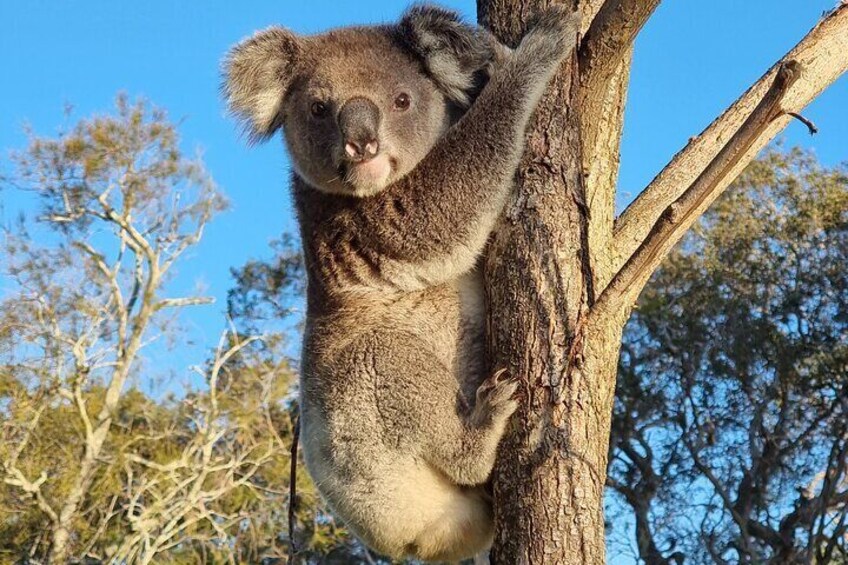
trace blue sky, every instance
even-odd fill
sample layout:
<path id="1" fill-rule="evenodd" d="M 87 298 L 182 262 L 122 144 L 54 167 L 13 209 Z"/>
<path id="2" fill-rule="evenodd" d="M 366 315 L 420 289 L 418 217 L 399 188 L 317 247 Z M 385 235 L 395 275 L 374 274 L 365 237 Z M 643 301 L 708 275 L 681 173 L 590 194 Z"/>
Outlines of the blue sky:
<path id="1" fill-rule="evenodd" d="M 0 67 L 4 79 L 0 95 L 0 149 L 4 161 L 7 150 L 24 145 L 23 124 L 30 123 L 38 134 L 52 134 L 63 122 L 63 105 L 72 103 L 77 117 L 110 109 L 116 92 L 145 97 L 170 111 L 171 118 L 180 120 L 185 150 L 200 150 L 212 174 L 232 202 L 232 209 L 211 224 L 203 241 L 180 267 L 175 290 L 191 289 L 198 281 L 218 300 L 216 305 L 192 309 L 184 319 L 187 329 L 184 345 L 157 364 L 176 368 L 199 362 L 222 328 L 224 300 L 231 281 L 228 270 L 251 257 L 267 256 L 267 242 L 282 232 L 295 230 L 286 184 L 288 166 L 280 139 L 249 149 L 224 111 L 218 95 L 219 61 L 230 46 L 254 30 L 278 23 L 306 34 L 334 26 L 392 20 L 404 9 L 406 1 L 384 0 L 232 3 L 161 0 L 142 2 L 84 1 L 50 2 L 35 0 L 0 3 Z M 715 0 L 708 2 L 689 0 L 663 3 L 637 42 L 624 136 L 619 205 L 626 204 L 691 136 L 695 135 L 807 32 L 835 0 Z M 801 124 L 792 124 L 785 136 L 787 143 L 813 147 L 826 165 L 848 160 L 848 81 L 843 78 L 805 112 L 822 130 L 812 139 Z M 14 217 L 25 202 L 4 190 L 1 222 Z M 467 0 L 448 0 L 444 3 L 474 19 L 474 2 Z"/>

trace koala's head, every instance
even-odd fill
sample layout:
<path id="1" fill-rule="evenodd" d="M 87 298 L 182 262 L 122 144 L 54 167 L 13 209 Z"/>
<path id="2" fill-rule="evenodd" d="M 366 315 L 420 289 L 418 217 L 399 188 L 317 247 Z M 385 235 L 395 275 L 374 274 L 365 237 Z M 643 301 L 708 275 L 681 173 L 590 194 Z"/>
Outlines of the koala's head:
<path id="1" fill-rule="evenodd" d="M 343 28 L 312 36 L 300 36 L 278 26 L 263 31 L 235 46 L 226 58 L 224 91 L 232 112 L 243 121 L 252 141 L 266 140 L 282 127 L 295 170 L 313 187 L 326 192 L 358 196 L 373 195 L 404 176 L 420 162 L 455 119 L 466 109 L 484 81 L 486 70 L 493 57 L 493 41 L 480 29 L 462 22 L 455 13 L 434 7 L 418 6 L 407 11 L 396 25 Z"/>

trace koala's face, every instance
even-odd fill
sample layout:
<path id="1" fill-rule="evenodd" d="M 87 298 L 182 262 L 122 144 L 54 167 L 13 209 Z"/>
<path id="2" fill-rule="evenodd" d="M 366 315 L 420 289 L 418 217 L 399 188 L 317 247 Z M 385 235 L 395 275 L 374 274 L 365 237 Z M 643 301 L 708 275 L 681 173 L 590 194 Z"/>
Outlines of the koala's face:
<path id="1" fill-rule="evenodd" d="M 245 120 L 252 139 L 266 139 L 282 127 L 295 170 L 308 184 L 324 192 L 364 197 L 375 194 L 413 170 L 475 95 L 493 57 L 492 39 L 460 21 L 455 14 L 431 6 L 411 9 L 397 25 L 345 28 L 303 38 L 281 28 L 271 28 L 236 46 L 226 62 L 226 92 L 232 111 Z"/>
<path id="2" fill-rule="evenodd" d="M 295 169 L 312 186 L 328 192 L 366 196 L 376 193 L 409 172 L 426 154 L 450 124 L 450 103 L 425 72 L 423 65 L 410 54 L 398 48 L 385 34 L 368 30 L 348 29 L 313 38 L 310 46 L 311 72 L 303 75 L 290 91 L 283 104 L 283 130 Z"/>

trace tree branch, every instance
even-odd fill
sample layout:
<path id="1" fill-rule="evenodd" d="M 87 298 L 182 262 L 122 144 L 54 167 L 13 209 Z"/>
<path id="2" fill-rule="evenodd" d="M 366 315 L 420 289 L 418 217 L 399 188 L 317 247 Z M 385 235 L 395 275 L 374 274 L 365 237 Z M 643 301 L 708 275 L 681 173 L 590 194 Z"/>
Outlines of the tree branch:
<path id="1" fill-rule="evenodd" d="M 588 218 L 586 233 L 589 265 L 594 288 L 603 289 L 615 272 L 610 253 L 615 213 L 615 192 L 618 180 L 621 140 L 627 91 L 629 83 L 633 40 L 658 4 L 660 0 L 606 0 L 591 23 L 578 51 L 579 76 L 575 104 L 578 111 L 583 150 L 582 159 L 585 193 L 585 207 Z"/>
<path id="2" fill-rule="evenodd" d="M 689 188 L 675 201 L 667 207 L 639 247 L 611 281 L 598 300 L 597 307 L 602 312 L 607 308 L 618 306 L 623 301 L 633 301 L 650 276 L 671 249 L 721 190 L 722 182 L 747 154 L 752 146 L 778 117 L 784 113 L 782 102 L 787 92 L 801 75 L 801 65 L 794 61 L 788 61 L 780 66 L 771 86 L 761 101 L 736 133 Z"/>
<path id="3" fill-rule="evenodd" d="M 56 522 L 58 518 L 58 514 L 47 501 L 44 496 L 41 487 L 48 479 L 46 472 L 42 471 L 41 475 L 34 481 L 28 480 L 20 470 L 16 466 L 5 465 L 6 476 L 4 482 L 9 485 L 18 487 L 26 493 L 31 496 L 38 506 L 48 517 L 52 522 Z"/>
<path id="4" fill-rule="evenodd" d="M 154 308 L 156 311 L 168 308 L 179 308 L 189 306 L 214 304 L 215 300 L 214 297 L 182 297 L 178 298 L 166 298 L 159 301 L 155 304 Z"/>
<path id="5" fill-rule="evenodd" d="M 611 250 L 615 212 L 615 193 L 618 180 L 620 160 L 620 146 L 624 120 L 625 106 L 630 75 L 631 57 L 629 51 L 614 72 L 597 98 L 587 98 L 580 107 L 579 114 L 582 142 L 582 171 L 584 178 L 585 208 L 587 219 L 586 233 L 589 265 L 594 289 L 603 289 L 615 273 Z"/>
<path id="6" fill-rule="evenodd" d="M 583 19 L 580 31 L 581 35 L 585 36 L 589 28 L 599 13 L 603 6 L 608 0 L 584 0 L 579 3 L 579 9 L 582 11 Z"/>
<path id="7" fill-rule="evenodd" d="M 665 209 L 678 198 L 702 173 L 723 149 L 726 140 L 731 138 L 771 86 L 778 71 L 787 61 L 796 61 L 804 68 L 804 75 L 785 94 L 782 105 L 786 112 L 798 112 L 848 69 L 848 4 L 843 3 L 826 17 L 795 47 L 700 135 L 692 140 L 665 168 L 615 222 L 614 252 L 616 263 L 621 267 L 644 240 Z M 792 118 L 787 114 L 768 125 L 753 139 L 745 153 L 720 177 L 715 179 L 716 185 L 710 197 L 717 197 L 749 162 Z"/>
<path id="8" fill-rule="evenodd" d="M 580 90 L 578 97 L 581 108 L 586 98 L 597 98 L 604 90 L 618 67 L 630 53 L 630 48 L 636 36 L 659 4 L 661 0 L 607 0 L 602 6 L 583 38 L 579 50 Z"/>

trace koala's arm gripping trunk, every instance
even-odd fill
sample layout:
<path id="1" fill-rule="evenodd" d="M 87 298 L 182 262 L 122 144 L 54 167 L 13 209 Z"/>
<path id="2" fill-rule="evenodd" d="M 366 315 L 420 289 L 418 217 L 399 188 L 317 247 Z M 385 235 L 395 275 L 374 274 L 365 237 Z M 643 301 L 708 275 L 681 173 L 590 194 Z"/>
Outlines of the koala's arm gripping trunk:
<path id="1" fill-rule="evenodd" d="M 423 270 L 420 274 L 432 283 L 448 279 L 472 268 L 483 248 L 513 184 L 513 176 L 523 150 L 525 129 L 545 86 L 562 58 L 576 41 L 563 37 L 565 31 L 535 28 L 519 47 L 495 73 L 472 107 L 451 129 L 414 171 L 372 203 L 381 222 L 372 222 L 373 230 L 368 236 L 387 256 Z"/>

